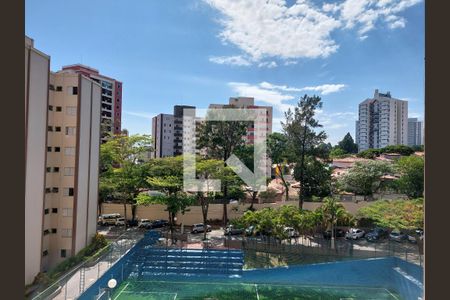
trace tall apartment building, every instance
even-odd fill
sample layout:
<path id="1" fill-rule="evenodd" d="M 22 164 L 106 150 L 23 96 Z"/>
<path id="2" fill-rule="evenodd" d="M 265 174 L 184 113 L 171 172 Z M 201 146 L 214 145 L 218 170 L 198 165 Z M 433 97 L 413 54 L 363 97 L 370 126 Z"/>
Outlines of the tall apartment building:
<path id="1" fill-rule="evenodd" d="M 366 100 L 359 104 L 359 114 L 357 138 L 359 151 L 363 151 L 372 148 L 382 148 L 391 145 L 398 145 L 400 144 L 407 145 L 408 141 L 408 102 L 403 100 L 396 99 L 391 96 L 389 92 L 384 94 L 375 89 L 374 97 Z"/>
<path id="2" fill-rule="evenodd" d="M 101 85 L 102 100 L 101 105 L 101 118 L 102 142 L 106 142 L 109 135 L 121 133 L 122 98 L 122 82 L 110 77 L 100 74 L 98 70 L 91 67 L 79 64 L 75 64 L 73 65 L 63 66 L 62 71 L 70 71 L 84 75 Z"/>
<path id="3" fill-rule="evenodd" d="M 83 248 L 87 246 L 96 231 L 98 186 L 98 173 L 100 130 L 101 85 L 83 75 L 71 72 L 49 72 L 50 57 L 34 48 L 33 40 L 25 37 L 25 85 L 26 147 L 25 151 L 26 167 L 25 206 L 25 284 L 29 284 L 39 272 L 46 271 L 79 252 Z"/>
<path id="4" fill-rule="evenodd" d="M 424 144 L 423 137 L 423 122 L 418 120 L 418 118 L 408 118 L 408 146 L 419 146 Z"/>
<path id="5" fill-rule="evenodd" d="M 272 129 L 273 109 L 271 106 L 259 106 L 254 104 L 254 98 L 250 97 L 230 97 L 228 105 L 218 104 L 211 104 L 208 108 L 224 108 L 228 107 L 231 108 L 235 108 L 258 109 L 265 110 L 265 113 L 260 113 L 255 121 L 247 129 L 246 144 L 253 144 L 255 140 L 261 139 L 264 136 L 261 133 L 260 136 L 255 136 L 255 127 L 258 127 L 259 130 L 265 131 L 265 137 L 272 133 Z"/>
<path id="6" fill-rule="evenodd" d="M 195 130 L 194 126 L 188 125 L 183 126 L 184 109 L 195 109 L 195 106 L 179 105 L 174 106 L 173 114 L 160 114 L 152 118 L 152 136 L 154 140 L 153 148 L 153 152 L 151 153 L 151 157 L 156 158 L 167 157 L 181 155 L 183 152 L 183 146 L 184 144 L 193 146 L 193 141 L 195 137 Z"/>

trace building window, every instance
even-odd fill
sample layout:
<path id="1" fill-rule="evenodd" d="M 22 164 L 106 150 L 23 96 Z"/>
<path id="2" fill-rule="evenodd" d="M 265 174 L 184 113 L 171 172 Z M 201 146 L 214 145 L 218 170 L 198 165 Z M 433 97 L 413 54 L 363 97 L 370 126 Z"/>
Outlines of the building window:
<path id="1" fill-rule="evenodd" d="M 64 176 L 74 176 L 74 168 L 72 167 L 65 167 L 64 170 Z"/>
<path id="2" fill-rule="evenodd" d="M 59 188 L 57 187 L 53 187 L 52 189 L 52 193 L 58 193 L 59 192 Z"/>
<path id="3" fill-rule="evenodd" d="M 58 208 L 52 208 L 52 213 L 58 213 Z"/>
<path id="4" fill-rule="evenodd" d="M 74 194 L 74 189 L 72 188 L 64 188 L 64 196 L 73 196 Z"/>
<path id="5" fill-rule="evenodd" d="M 56 228 L 52 228 L 51 231 L 51 233 L 56 234 L 57 233 L 57 229 Z"/>
<path id="6" fill-rule="evenodd" d="M 66 249 L 61 249 L 60 257 L 61 256 L 63 258 L 67 257 L 66 256 Z"/>
<path id="7" fill-rule="evenodd" d="M 74 136 L 76 133 L 76 127 L 65 127 L 65 134 L 67 135 Z"/>
<path id="8" fill-rule="evenodd" d="M 65 217 L 72 217 L 72 208 L 63 208 L 62 211 L 62 215 Z"/>
<path id="9" fill-rule="evenodd" d="M 44 255 L 44 257 L 48 255 L 48 250 L 44 250 L 42 254 L 43 257 Z"/>
<path id="10" fill-rule="evenodd" d="M 45 214 L 49 214 L 49 209 L 48 208 L 44 210 L 44 214 L 47 215 Z"/>
<path id="11" fill-rule="evenodd" d="M 46 170 L 47 173 L 51 172 L 51 167 L 47 167 Z"/>
<path id="12" fill-rule="evenodd" d="M 78 93 L 78 87 L 74 86 L 76 87 L 72 87 L 72 95 L 77 95 Z"/>
<path id="13" fill-rule="evenodd" d="M 47 152 L 51 152 L 52 151 L 52 147 L 47 147 Z"/>
<path id="14" fill-rule="evenodd" d="M 56 106 L 56 112 L 61 112 L 62 111 L 62 107 L 60 106 Z"/>
<path id="15" fill-rule="evenodd" d="M 53 127 L 52 126 L 48 126 L 48 131 L 51 132 L 53 131 Z"/>
<path id="16" fill-rule="evenodd" d="M 63 229 L 61 230 L 62 232 L 61 236 L 64 237 L 72 237 L 72 229 Z"/>
<path id="17" fill-rule="evenodd" d="M 59 167 L 54 167 L 53 170 L 54 173 L 58 173 L 59 171 Z"/>
<path id="18" fill-rule="evenodd" d="M 45 193 L 51 193 L 51 188 L 46 188 L 45 191 Z"/>
<path id="19" fill-rule="evenodd" d="M 47 229 L 43 231 L 43 234 L 44 236 L 49 234 L 51 232 Z"/>
<path id="20" fill-rule="evenodd" d="M 54 152 L 60 152 L 60 147 L 55 147 L 54 150 Z"/>
<path id="21" fill-rule="evenodd" d="M 55 129 L 56 132 L 61 132 L 61 127 L 60 126 L 56 126 Z"/>
<path id="22" fill-rule="evenodd" d="M 65 147 L 64 150 L 66 156 L 74 156 L 75 154 L 75 147 Z"/>
<path id="23" fill-rule="evenodd" d="M 77 107 L 71 106 L 67 106 L 66 109 L 66 115 L 70 115 L 75 116 L 77 112 Z"/>
<path id="24" fill-rule="evenodd" d="M 53 90 L 55 90 L 55 88 L 53 84 L 49 84 L 49 90 L 55 91 Z"/>
<path id="25" fill-rule="evenodd" d="M 49 105 L 48 108 L 49 111 L 53 111 L 53 106 L 51 105 Z"/>
<path id="26" fill-rule="evenodd" d="M 57 86 L 56 89 L 56 91 L 62 91 L 62 89 L 63 91 L 62 86 Z"/>

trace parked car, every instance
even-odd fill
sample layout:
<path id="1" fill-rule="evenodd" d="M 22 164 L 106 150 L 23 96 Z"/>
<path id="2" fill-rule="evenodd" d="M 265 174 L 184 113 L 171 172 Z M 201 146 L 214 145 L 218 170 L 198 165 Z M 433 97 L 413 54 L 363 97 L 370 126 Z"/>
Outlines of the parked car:
<path id="1" fill-rule="evenodd" d="M 115 226 L 125 226 L 125 218 L 121 217 L 121 218 L 116 219 Z"/>
<path id="2" fill-rule="evenodd" d="M 382 228 L 377 227 L 366 234 L 365 237 L 368 242 L 373 242 L 378 241 L 388 236 L 388 231 Z"/>
<path id="3" fill-rule="evenodd" d="M 133 220 L 127 220 L 127 225 L 130 227 L 134 227 L 138 226 L 139 222 L 139 221 L 135 219 Z"/>
<path id="4" fill-rule="evenodd" d="M 138 224 L 138 228 L 147 228 L 151 222 L 149 219 L 141 219 Z"/>
<path id="5" fill-rule="evenodd" d="M 401 242 L 407 239 L 407 235 L 404 233 L 398 230 L 393 230 L 389 235 L 389 239 L 394 241 Z"/>
<path id="6" fill-rule="evenodd" d="M 121 215 L 118 213 L 113 213 L 111 214 L 103 214 L 99 216 L 98 220 L 98 224 L 101 225 L 105 226 L 106 225 L 115 225 L 118 218 L 121 218 Z"/>
<path id="7" fill-rule="evenodd" d="M 195 224 L 193 225 L 191 233 L 195 233 L 194 234 L 198 233 L 203 232 L 205 231 L 205 227 L 203 223 L 198 223 L 200 224 Z M 207 232 L 209 232 L 211 231 L 211 227 L 212 226 L 208 225 L 206 227 Z"/>
<path id="8" fill-rule="evenodd" d="M 300 236 L 299 232 L 292 227 L 285 227 L 284 229 L 287 234 L 288 237 L 291 238 L 295 238 L 299 236 Z"/>
<path id="9" fill-rule="evenodd" d="M 418 240 L 423 239 L 423 235 L 424 233 L 423 229 L 419 228 L 415 230 L 414 233 L 409 234 L 407 235 L 407 239 L 410 243 L 414 243 L 414 244 L 418 242 Z"/>
<path id="10" fill-rule="evenodd" d="M 334 237 L 338 238 L 339 237 L 345 237 L 345 231 L 341 229 L 334 228 L 333 230 L 334 234 Z M 323 232 L 323 237 L 326 239 L 331 239 L 332 235 L 332 231 L 331 230 L 327 230 Z"/>
<path id="11" fill-rule="evenodd" d="M 225 228 L 224 233 L 224 235 L 240 235 L 244 233 L 244 229 L 243 228 L 239 228 L 233 225 L 229 225 Z"/>
<path id="12" fill-rule="evenodd" d="M 152 222 L 151 222 L 145 227 L 148 228 L 161 228 L 169 225 L 169 222 L 167 220 L 163 220 L 159 219 L 161 220 L 156 220 Z"/>
<path id="13" fill-rule="evenodd" d="M 363 238 L 365 234 L 365 231 L 361 229 L 357 228 L 350 228 L 345 234 L 345 238 L 347 239 L 351 239 L 356 240 L 360 238 Z"/>

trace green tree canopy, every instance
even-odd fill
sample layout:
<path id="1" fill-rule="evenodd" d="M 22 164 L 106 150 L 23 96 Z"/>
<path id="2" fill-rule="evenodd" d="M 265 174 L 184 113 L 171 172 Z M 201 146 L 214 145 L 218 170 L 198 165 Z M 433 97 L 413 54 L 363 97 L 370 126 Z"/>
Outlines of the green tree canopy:
<path id="1" fill-rule="evenodd" d="M 423 212 L 423 199 L 419 198 L 418 199 L 408 200 L 379 200 L 374 202 L 367 206 L 360 208 L 356 216 L 359 219 L 367 219 L 373 221 L 376 225 L 392 229 L 411 230 L 418 228 L 423 228 L 424 217 Z"/>
<path id="2" fill-rule="evenodd" d="M 407 195 L 408 197 L 413 198 L 422 197 L 424 190 L 424 159 L 420 157 L 416 156 L 407 156 L 399 159 L 396 163 L 396 168 L 401 176 L 396 182 L 399 191 Z"/>
<path id="3" fill-rule="evenodd" d="M 369 161 L 367 162 L 356 162 L 354 166 L 350 168 L 348 172 L 339 178 L 338 183 L 341 189 L 349 192 L 353 192 L 359 195 L 371 195 L 379 189 L 381 182 L 381 178 L 383 175 L 392 173 L 392 168 L 390 164 L 386 162 L 380 161 Z"/>
<path id="4" fill-rule="evenodd" d="M 331 191 L 331 170 L 327 164 L 323 163 L 319 160 L 312 156 L 305 156 L 305 162 L 303 168 L 304 173 L 302 186 L 304 199 L 309 200 L 314 196 L 320 197 L 324 197 L 330 195 Z M 300 175 L 302 170 L 300 165 L 298 163 L 294 169 L 294 178 L 299 181 L 302 179 Z"/>
<path id="5" fill-rule="evenodd" d="M 358 147 L 356 143 L 354 141 L 350 133 L 348 132 L 344 137 L 338 144 L 339 148 L 343 150 L 346 153 L 357 153 L 358 151 Z"/>

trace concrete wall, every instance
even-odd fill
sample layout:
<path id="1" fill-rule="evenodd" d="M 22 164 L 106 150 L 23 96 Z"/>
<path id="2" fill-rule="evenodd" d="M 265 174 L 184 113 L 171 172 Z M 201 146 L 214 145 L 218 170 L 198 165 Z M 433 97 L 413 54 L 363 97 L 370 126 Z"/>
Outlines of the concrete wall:
<path id="1" fill-rule="evenodd" d="M 42 251 L 42 237 L 45 177 L 46 155 L 47 117 L 48 93 L 49 65 L 50 58 L 44 54 L 32 48 L 32 43 L 29 38 L 25 46 L 25 89 L 26 137 L 26 148 L 25 207 L 25 284 L 31 283 L 36 275 L 40 270 Z"/>
<path id="2" fill-rule="evenodd" d="M 136 210 L 136 215 L 138 219 L 148 219 L 152 220 L 159 219 L 168 219 L 168 214 L 164 205 L 154 204 L 147 206 L 138 206 Z M 179 224 L 190 225 L 203 222 L 201 210 L 201 206 L 193 206 L 184 215 L 180 214 L 177 217 L 177 223 Z M 241 217 L 250 204 L 246 204 L 244 205 L 227 205 L 229 219 Z M 102 203 L 102 214 L 119 213 L 123 216 L 124 214 L 124 208 L 123 204 Z M 222 219 L 223 209 L 223 204 L 209 204 L 208 219 Z M 291 205 L 298 206 L 298 201 L 289 201 L 287 202 L 255 204 L 254 206 L 257 210 L 266 207 L 276 208 L 284 205 Z M 371 202 L 361 202 L 357 203 L 349 202 L 342 202 L 345 208 L 352 213 L 354 213 L 361 207 L 368 205 Z M 305 202 L 304 205 L 304 209 L 310 210 L 314 210 L 321 205 L 321 203 Z M 127 218 L 131 220 L 131 206 L 127 204 Z"/>

